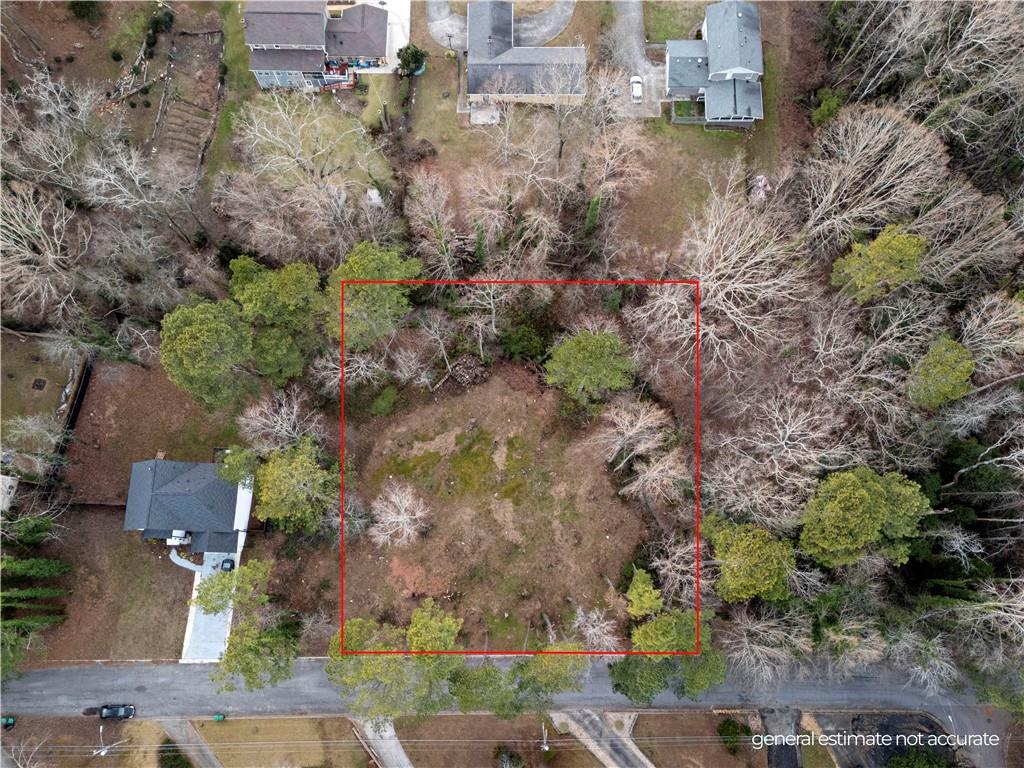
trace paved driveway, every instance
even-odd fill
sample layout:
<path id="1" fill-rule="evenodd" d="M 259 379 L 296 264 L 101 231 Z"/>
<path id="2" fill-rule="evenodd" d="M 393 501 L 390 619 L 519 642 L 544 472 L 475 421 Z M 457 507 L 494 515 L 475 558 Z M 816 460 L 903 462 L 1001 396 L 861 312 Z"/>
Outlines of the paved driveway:
<path id="1" fill-rule="evenodd" d="M 639 75 L 644 79 L 643 94 L 643 103 L 633 104 L 629 98 L 628 88 L 624 87 L 625 113 L 635 118 L 649 118 L 660 117 L 662 112 L 661 101 L 664 95 L 666 84 L 666 65 L 653 63 L 646 57 L 646 43 L 643 12 L 643 3 L 632 0 L 618 0 L 614 3 L 615 15 L 615 36 L 620 44 L 622 65 L 629 67 L 628 76 Z"/>
<path id="2" fill-rule="evenodd" d="M 222 613 L 208 614 L 194 606 L 190 606 L 181 659 L 181 663 L 197 663 L 218 661 L 225 650 L 230 630 L 233 611 L 231 607 Z M 199 585 L 202 580 L 217 573 L 223 560 L 229 558 L 238 563 L 239 554 L 235 553 L 208 553 L 204 554 L 201 570 L 196 573 L 192 595 L 194 599 Z"/>
<path id="3" fill-rule="evenodd" d="M 514 19 L 514 38 L 516 46 L 543 46 L 559 35 L 568 26 L 575 8 L 576 0 L 555 0 L 553 6 L 542 12 L 525 17 Z M 443 47 L 465 50 L 467 46 L 467 17 L 453 12 L 447 0 L 427 0 L 427 14 L 428 28 L 433 39 Z"/>

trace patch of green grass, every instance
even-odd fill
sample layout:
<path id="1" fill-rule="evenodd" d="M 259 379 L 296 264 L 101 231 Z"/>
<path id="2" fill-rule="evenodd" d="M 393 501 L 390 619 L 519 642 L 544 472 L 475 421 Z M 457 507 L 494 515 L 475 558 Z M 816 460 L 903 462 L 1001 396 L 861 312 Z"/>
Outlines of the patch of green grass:
<path id="1" fill-rule="evenodd" d="M 398 95 L 399 78 L 395 75 L 389 74 L 379 74 L 375 75 L 359 75 L 361 83 L 367 84 L 369 88 L 365 96 L 358 97 L 365 105 L 359 119 L 368 130 L 378 130 L 382 127 L 381 120 L 382 103 L 387 102 L 390 119 L 396 120 L 401 110 Z"/>
<path id="2" fill-rule="evenodd" d="M 398 395 L 398 388 L 394 385 L 387 385 L 374 400 L 370 407 L 370 412 L 375 416 L 385 416 L 390 414 L 394 409 Z"/>
<path id="3" fill-rule="evenodd" d="M 224 49 L 223 60 L 228 68 L 226 83 L 230 90 L 239 95 L 257 91 L 257 84 L 249 69 L 249 53 L 245 40 L 239 2 L 221 2 L 219 9 L 222 19 L 224 31 Z"/>
<path id="4" fill-rule="evenodd" d="M 670 39 L 688 39 L 696 26 L 700 24 L 704 16 L 705 3 L 679 0 L 663 1 L 653 1 L 643 2 L 645 34 L 649 42 L 660 43 Z"/>
<path id="5" fill-rule="evenodd" d="M 507 453 L 502 484 L 498 492 L 501 497 L 510 500 L 517 506 L 529 503 L 534 506 L 547 506 L 553 502 L 550 491 L 552 480 L 550 473 L 538 467 L 535 445 L 520 437 L 514 436 L 507 439 L 506 444 Z"/>
<path id="6" fill-rule="evenodd" d="M 694 102 L 689 100 L 682 100 L 673 102 L 673 112 L 676 117 L 693 117 L 696 113 L 696 106 Z"/>
<path id="7" fill-rule="evenodd" d="M 111 51 L 120 51 L 128 62 L 134 61 L 142 42 L 145 37 L 150 19 L 156 6 L 155 3 L 148 3 L 132 10 L 121 23 L 116 31 L 109 39 L 108 46 Z"/>
<path id="8" fill-rule="evenodd" d="M 835 768 L 836 764 L 832 758 L 827 748 L 819 743 L 815 743 L 811 745 L 801 745 L 802 760 L 804 768 Z"/>
<path id="9" fill-rule="evenodd" d="M 779 114 L 778 97 L 780 87 L 781 69 L 778 63 L 776 53 L 770 48 L 765 51 L 765 71 L 762 81 L 762 91 L 764 119 L 755 123 L 748 148 L 750 164 L 768 169 L 773 167 L 779 158 L 778 119 Z"/>
<path id="10" fill-rule="evenodd" d="M 166 436 L 160 443 L 168 455 L 180 461 L 213 461 L 213 449 L 227 447 L 240 442 L 237 424 L 233 416 L 229 414 L 220 418 L 204 414 L 187 421 L 182 427 Z"/>
<path id="11" fill-rule="evenodd" d="M 488 633 L 489 645 L 496 648 L 505 649 L 517 648 L 523 641 L 526 630 L 521 621 L 511 612 L 500 614 L 488 611 L 484 612 L 484 620 Z"/>
<path id="12" fill-rule="evenodd" d="M 441 483 L 436 471 L 441 464 L 443 458 L 439 452 L 429 451 L 409 457 L 391 456 L 374 474 L 374 482 L 379 483 L 388 477 L 397 477 L 414 481 L 435 491 L 440 487 Z"/>
<path id="13" fill-rule="evenodd" d="M 458 450 L 451 459 L 452 480 L 455 482 L 454 491 L 459 494 L 474 493 L 490 489 L 494 486 L 497 468 L 493 459 L 493 435 L 483 428 L 477 427 L 467 432 L 461 433 L 456 439 Z"/>

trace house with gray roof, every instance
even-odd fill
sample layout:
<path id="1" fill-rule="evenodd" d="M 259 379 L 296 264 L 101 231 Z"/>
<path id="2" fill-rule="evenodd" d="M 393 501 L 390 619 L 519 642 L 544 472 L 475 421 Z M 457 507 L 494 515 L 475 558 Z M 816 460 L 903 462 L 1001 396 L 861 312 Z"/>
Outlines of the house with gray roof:
<path id="1" fill-rule="evenodd" d="M 387 65 L 389 46 L 393 47 L 388 11 L 378 5 L 363 3 L 342 3 L 329 5 L 322 0 L 248 0 L 243 18 L 246 43 L 250 51 L 250 68 L 262 88 L 290 88 L 308 91 L 354 87 L 358 70 L 378 69 Z"/>
<path id="2" fill-rule="evenodd" d="M 143 539 L 163 539 L 170 546 L 187 546 L 193 554 L 210 552 L 225 553 L 240 552 L 248 525 L 252 501 L 252 488 L 227 482 L 219 477 L 218 464 L 151 460 L 133 463 L 126 508 L 124 531 L 141 531 Z"/>
<path id="3" fill-rule="evenodd" d="M 473 0 L 467 7 L 467 95 L 470 106 L 502 101 L 542 104 L 553 104 L 563 100 L 582 101 L 585 92 L 586 50 L 583 45 L 555 47 L 516 45 L 513 3 L 505 0 Z"/>
<path id="4" fill-rule="evenodd" d="M 674 122 L 699 123 L 712 127 L 751 127 L 754 121 L 764 118 L 761 80 L 764 70 L 759 9 L 755 4 L 738 0 L 728 0 L 707 6 L 699 40 L 669 40 L 666 45 L 666 96 L 673 104 L 673 118 Z"/>

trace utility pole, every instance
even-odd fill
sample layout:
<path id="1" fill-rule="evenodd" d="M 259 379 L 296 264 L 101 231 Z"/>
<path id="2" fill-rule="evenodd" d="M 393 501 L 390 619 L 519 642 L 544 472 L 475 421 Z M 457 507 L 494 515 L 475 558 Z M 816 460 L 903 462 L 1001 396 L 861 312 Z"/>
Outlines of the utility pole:
<path id="1" fill-rule="evenodd" d="M 542 722 L 542 743 L 540 747 L 541 752 L 549 752 L 551 748 L 547 741 L 547 735 L 546 724 Z"/>
<path id="2" fill-rule="evenodd" d="M 103 741 L 103 724 L 99 725 L 100 747 L 97 749 L 92 751 L 92 756 L 107 756 L 109 750 L 115 747 L 128 742 L 128 739 L 124 739 L 114 743 L 114 744 L 104 746 Z"/>

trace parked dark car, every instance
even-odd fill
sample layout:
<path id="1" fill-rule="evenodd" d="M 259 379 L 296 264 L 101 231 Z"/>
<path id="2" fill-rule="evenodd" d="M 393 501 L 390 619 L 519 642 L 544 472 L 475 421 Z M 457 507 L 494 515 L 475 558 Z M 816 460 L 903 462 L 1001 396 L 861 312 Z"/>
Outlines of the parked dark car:
<path id="1" fill-rule="evenodd" d="M 234 570 L 235 564 L 235 560 L 228 558 L 221 561 L 220 568 L 221 572 L 230 572 Z"/>
<path id="2" fill-rule="evenodd" d="M 125 720 L 134 718 L 136 713 L 136 709 L 134 705 L 126 704 L 108 704 L 101 707 L 99 711 L 99 718 L 104 719 Z"/>

